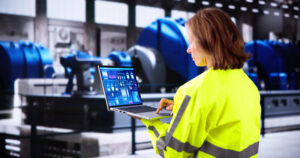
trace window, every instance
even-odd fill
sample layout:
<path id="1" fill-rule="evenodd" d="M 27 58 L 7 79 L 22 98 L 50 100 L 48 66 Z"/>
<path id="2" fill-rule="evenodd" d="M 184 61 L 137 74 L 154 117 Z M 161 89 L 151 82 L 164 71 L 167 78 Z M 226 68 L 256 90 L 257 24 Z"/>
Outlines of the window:
<path id="1" fill-rule="evenodd" d="M 35 12 L 36 4 L 35 0 L 0 0 L 0 13 L 9 14 L 17 15 L 28 16 L 35 17 L 36 13 Z"/>
<path id="2" fill-rule="evenodd" d="M 145 27 L 151 23 L 152 22 L 159 18 L 161 18 L 165 16 L 164 10 L 160 8 L 144 6 L 140 5 L 137 5 L 136 8 L 136 26 L 139 27 Z"/>
<path id="3" fill-rule="evenodd" d="M 244 23 L 242 25 L 242 30 L 243 38 L 245 42 L 249 42 L 253 40 L 253 27 L 251 25 Z"/>
<path id="4" fill-rule="evenodd" d="M 47 0 L 47 17 L 49 18 L 58 19 L 75 21 L 84 22 L 86 21 L 86 1 L 84 0 Z"/>
<path id="5" fill-rule="evenodd" d="M 233 23 L 236 24 L 236 18 L 234 17 L 230 17 Z"/>
<path id="6" fill-rule="evenodd" d="M 111 2 L 107 1 L 96 0 L 95 3 L 95 22 L 97 23 L 110 24 L 115 25 L 128 26 L 128 5 L 124 3 L 115 2 Z"/>

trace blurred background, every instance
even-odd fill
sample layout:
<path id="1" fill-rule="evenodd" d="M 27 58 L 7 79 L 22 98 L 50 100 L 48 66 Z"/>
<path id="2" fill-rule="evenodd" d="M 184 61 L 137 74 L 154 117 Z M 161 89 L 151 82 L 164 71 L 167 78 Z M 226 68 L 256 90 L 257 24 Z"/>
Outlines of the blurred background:
<path id="1" fill-rule="evenodd" d="M 299 157 L 296 153 L 300 148 L 300 19 L 300 0 L 217 0 L 213 1 L 191 0 L 0 0 L 0 149 L 0 157 L 155 157 L 146 129 L 142 123 L 120 113 L 108 112 L 106 106 L 98 72 L 96 66 L 131 66 L 135 68 L 136 76 L 144 103 L 156 107 L 161 97 L 172 99 L 179 86 L 202 73 L 206 69 L 196 67 L 190 56 L 186 51 L 188 45 L 185 22 L 194 15 L 197 10 L 208 7 L 220 8 L 229 15 L 240 31 L 245 42 L 245 52 L 252 53 L 252 58 L 244 65 L 243 69 L 260 90 L 262 110 L 261 132 L 262 136 L 259 157 Z M 168 123 L 171 119 L 164 119 Z"/>

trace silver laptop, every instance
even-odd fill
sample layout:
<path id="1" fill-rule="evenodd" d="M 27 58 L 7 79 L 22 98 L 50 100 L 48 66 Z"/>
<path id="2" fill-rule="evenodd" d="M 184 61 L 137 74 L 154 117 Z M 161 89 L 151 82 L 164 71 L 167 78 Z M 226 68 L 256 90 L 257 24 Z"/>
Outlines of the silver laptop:
<path id="1" fill-rule="evenodd" d="M 101 82 L 105 96 L 106 103 L 108 111 L 115 111 L 125 113 L 134 116 L 149 120 L 166 118 L 171 116 L 171 111 L 162 110 L 158 115 L 155 112 L 156 108 L 149 106 L 143 104 L 139 90 L 138 84 L 136 80 L 136 76 L 134 72 L 134 68 L 130 67 L 110 67 L 98 66 Z"/>

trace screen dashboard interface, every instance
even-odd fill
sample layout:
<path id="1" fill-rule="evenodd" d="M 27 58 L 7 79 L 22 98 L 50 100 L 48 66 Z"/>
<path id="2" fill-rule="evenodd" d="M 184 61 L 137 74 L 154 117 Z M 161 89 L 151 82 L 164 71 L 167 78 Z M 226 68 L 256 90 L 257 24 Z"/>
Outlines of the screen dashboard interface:
<path id="1" fill-rule="evenodd" d="M 100 70 L 102 78 L 104 88 L 106 95 L 108 106 L 111 107 L 125 105 L 143 104 L 142 103 L 139 93 L 138 86 L 134 72 L 134 68 L 122 68 L 104 67 L 100 67 Z"/>

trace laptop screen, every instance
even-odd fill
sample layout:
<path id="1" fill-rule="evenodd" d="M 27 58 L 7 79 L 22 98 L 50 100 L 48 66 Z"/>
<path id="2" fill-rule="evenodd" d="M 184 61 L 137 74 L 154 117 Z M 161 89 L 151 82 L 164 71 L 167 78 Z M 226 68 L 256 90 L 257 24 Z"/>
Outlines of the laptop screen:
<path id="1" fill-rule="evenodd" d="M 131 105 L 142 104 L 141 100 L 134 70 L 132 67 L 99 67 L 102 79 L 103 84 L 103 88 L 104 88 L 108 106 L 110 107 L 126 105 Z"/>

